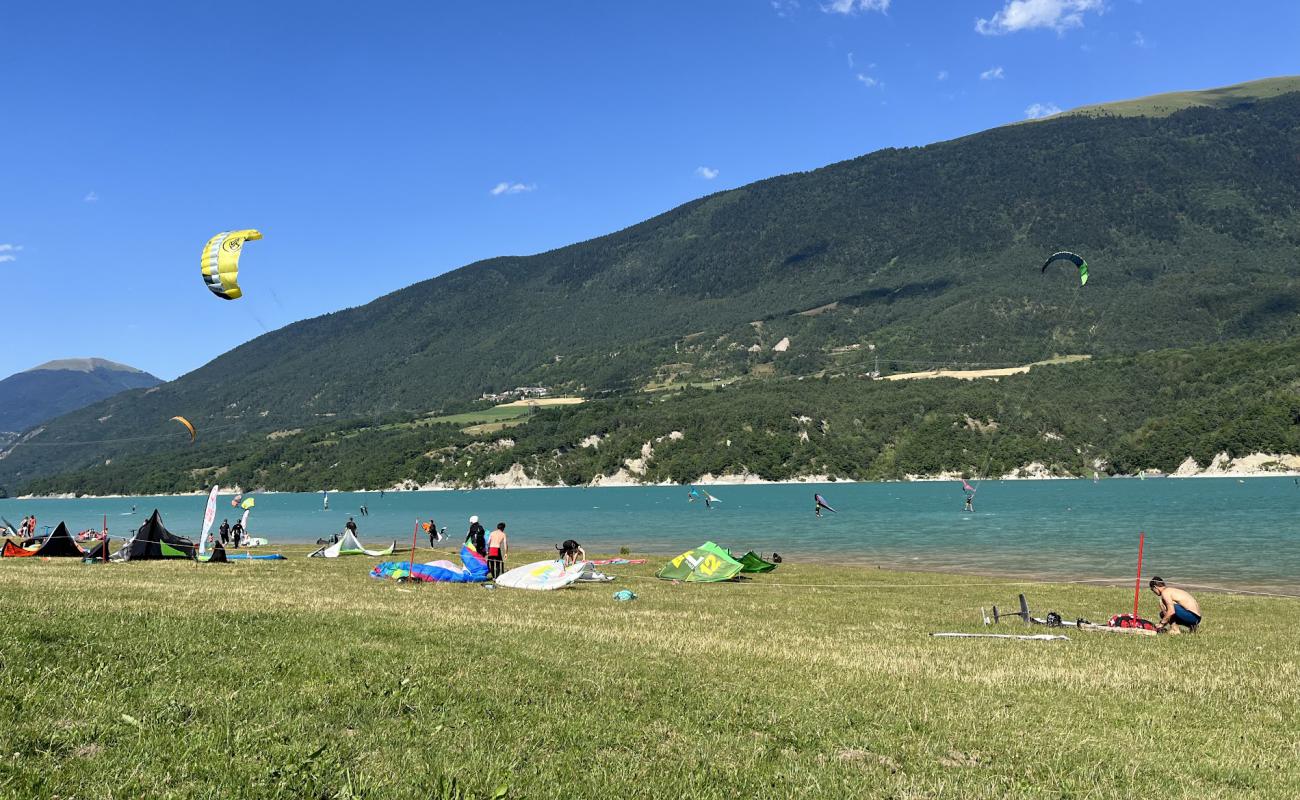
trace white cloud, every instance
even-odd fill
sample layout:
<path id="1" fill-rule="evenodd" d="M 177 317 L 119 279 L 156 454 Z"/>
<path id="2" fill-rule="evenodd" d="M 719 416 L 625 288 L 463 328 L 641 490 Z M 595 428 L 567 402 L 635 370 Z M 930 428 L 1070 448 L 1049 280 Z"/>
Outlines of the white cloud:
<path id="1" fill-rule="evenodd" d="M 851 69 L 855 67 L 854 53 L 850 52 L 847 55 L 847 59 L 848 65 Z"/>
<path id="2" fill-rule="evenodd" d="M 22 246 L 9 243 L 0 243 L 0 263 L 12 262 L 17 260 L 17 252 L 23 250 Z"/>
<path id="3" fill-rule="evenodd" d="M 861 11 L 875 11 L 883 13 L 887 12 L 892 0 L 830 0 L 821 5 L 822 10 L 827 13 L 851 14 Z"/>
<path id="4" fill-rule="evenodd" d="M 1133 42 L 1134 46 L 1145 49 L 1152 46 L 1140 31 L 1135 31 Z"/>
<path id="5" fill-rule="evenodd" d="M 862 73 L 856 73 L 856 79 L 869 88 L 884 88 L 884 83 L 873 77 Z"/>
<path id="6" fill-rule="evenodd" d="M 83 198 L 83 202 L 88 203 L 96 203 L 99 199 L 98 195 L 93 191 L 89 191 Z"/>
<path id="7" fill-rule="evenodd" d="M 936 80 L 941 81 L 946 81 L 949 76 L 949 72 L 946 70 L 940 70 L 936 76 Z"/>
<path id="8" fill-rule="evenodd" d="M 705 166 L 700 166 L 696 168 L 695 173 L 706 180 L 712 180 L 717 177 L 720 173 L 718 169 Z"/>
<path id="9" fill-rule="evenodd" d="M 1000 35 L 1038 28 L 1049 28 L 1061 33 L 1069 28 L 1082 26 L 1085 12 L 1099 12 L 1103 10 L 1103 0 L 1008 0 L 1003 8 L 990 19 L 977 19 L 975 27 L 978 32 L 985 35 Z"/>
<path id="10" fill-rule="evenodd" d="M 537 188 L 536 184 L 529 184 L 504 182 L 500 182 L 489 191 L 492 196 L 510 195 L 533 191 Z"/>
<path id="11" fill-rule="evenodd" d="M 980 73 L 980 80 L 999 80 L 1004 79 L 1004 70 L 1002 66 L 996 66 Z"/>
<path id="12" fill-rule="evenodd" d="M 1061 113 L 1061 109 L 1055 103 L 1035 103 L 1025 108 L 1025 116 L 1029 119 L 1039 119 Z"/>
<path id="13" fill-rule="evenodd" d="M 798 0 L 771 0 L 771 6 L 778 17 L 785 17 L 791 15 L 799 8 L 799 4 Z"/>

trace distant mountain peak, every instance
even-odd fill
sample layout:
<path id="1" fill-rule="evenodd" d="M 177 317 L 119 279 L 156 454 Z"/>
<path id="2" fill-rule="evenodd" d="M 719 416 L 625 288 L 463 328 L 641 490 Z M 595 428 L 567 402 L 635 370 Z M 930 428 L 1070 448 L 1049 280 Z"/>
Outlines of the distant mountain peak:
<path id="1" fill-rule="evenodd" d="M 64 414 L 128 390 L 145 389 L 159 385 L 160 379 L 137 368 L 100 358 L 74 358 L 54 360 L 0 380 L 0 431 L 19 432 Z"/>
<path id="2" fill-rule="evenodd" d="M 82 372 L 91 372 L 97 370 L 132 373 L 143 373 L 144 371 L 127 365 L 96 357 L 89 358 L 73 358 L 52 360 L 25 371 L 32 372 L 50 370 L 60 370 Z"/>

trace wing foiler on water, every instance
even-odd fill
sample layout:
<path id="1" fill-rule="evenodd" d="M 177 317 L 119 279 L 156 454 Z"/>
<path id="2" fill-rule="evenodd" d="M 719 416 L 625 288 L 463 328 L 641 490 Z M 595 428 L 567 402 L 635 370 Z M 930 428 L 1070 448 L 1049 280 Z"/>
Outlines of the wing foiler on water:
<path id="1" fill-rule="evenodd" d="M 1066 261 L 1075 265 L 1078 271 L 1080 286 L 1086 285 L 1089 275 L 1088 266 L 1085 260 L 1080 256 L 1072 252 L 1064 251 L 1053 253 L 1044 263 L 1039 273 L 1045 273 L 1050 265 L 1057 261 Z"/>
<path id="2" fill-rule="evenodd" d="M 263 239 L 259 230 L 245 229 L 219 233 L 211 238 L 204 246 L 201 256 L 201 271 L 204 281 L 212 292 L 223 299 L 232 300 L 242 297 L 242 292 L 237 282 L 239 261 L 244 242 Z"/>

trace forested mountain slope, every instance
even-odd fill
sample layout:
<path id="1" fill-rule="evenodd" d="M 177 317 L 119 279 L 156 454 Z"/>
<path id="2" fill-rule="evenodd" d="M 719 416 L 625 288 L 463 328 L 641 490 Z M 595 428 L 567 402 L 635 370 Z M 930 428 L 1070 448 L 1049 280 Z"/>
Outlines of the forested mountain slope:
<path id="1" fill-rule="evenodd" d="M 1066 115 L 1029 125 L 1014 125 L 924 147 L 886 150 L 805 173 L 781 176 L 697 200 L 617 233 L 546 253 L 483 261 L 353 308 L 289 326 L 258 338 L 161 388 L 120 396 L 56 420 L 0 461 L 0 482 L 8 483 L 174 445 L 165 435 L 168 417 L 188 415 L 206 442 L 339 419 L 424 411 L 507 386 L 536 383 L 591 394 L 601 390 L 625 392 L 655 381 L 864 372 L 879 358 L 885 371 L 936 362 L 1021 363 L 1060 353 L 1111 353 L 1296 334 L 1300 294 L 1300 92 L 1255 99 L 1239 90 L 1230 104 L 1199 106 L 1153 116 Z M 1045 255 L 1063 247 L 1086 255 L 1093 277 L 1082 290 L 1068 271 L 1037 271 Z"/>
<path id="2" fill-rule="evenodd" d="M 40 423 L 129 389 L 152 387 L 162 382 L 153 375 L 129 366 L 98 358 L 52 360 L 51 361 L 0 380 L 0 432 L 20 432 Z"/>

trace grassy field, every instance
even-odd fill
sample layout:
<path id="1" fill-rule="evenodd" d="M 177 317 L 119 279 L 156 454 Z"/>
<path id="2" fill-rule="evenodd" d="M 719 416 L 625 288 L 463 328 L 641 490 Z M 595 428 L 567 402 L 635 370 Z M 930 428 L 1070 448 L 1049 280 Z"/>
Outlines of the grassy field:
<path id="1" fill-rule="evenodd" d="M 1100 620 L 1131 605 L 1132 589 L 1018 584 L 996 579 L 794 564 L 742 584 L 676 585 L 651 579 L 655 565 L 608 568 L 618 582 L 543 593 L 442 585 L 408 586 L 367 577 L 374 559 L 306 560 L 307 547 L 287 548 L 288 562 L 216 565 L 164 562 L 86 566 L 71 560 L 0 560 L 0 585 L 8 612 L 0 632 L 0 796 L 81 798 L 362 797 L 662 798 L 843 797 L 1223 798 L 1300 796 L 1300 676 L 1297 672 L 1296 600 L 1203 595 L 1207 622 L 1196 636 L 1135 637 L 1079 633 L 1066 642 L 933 639 L 932 631 L 979 631 L 978 607 L 1009 604 L 1025 590 L 1034 608 Z M 625 605 L 610 598 L 622 586 L 641 595 Z"/>

